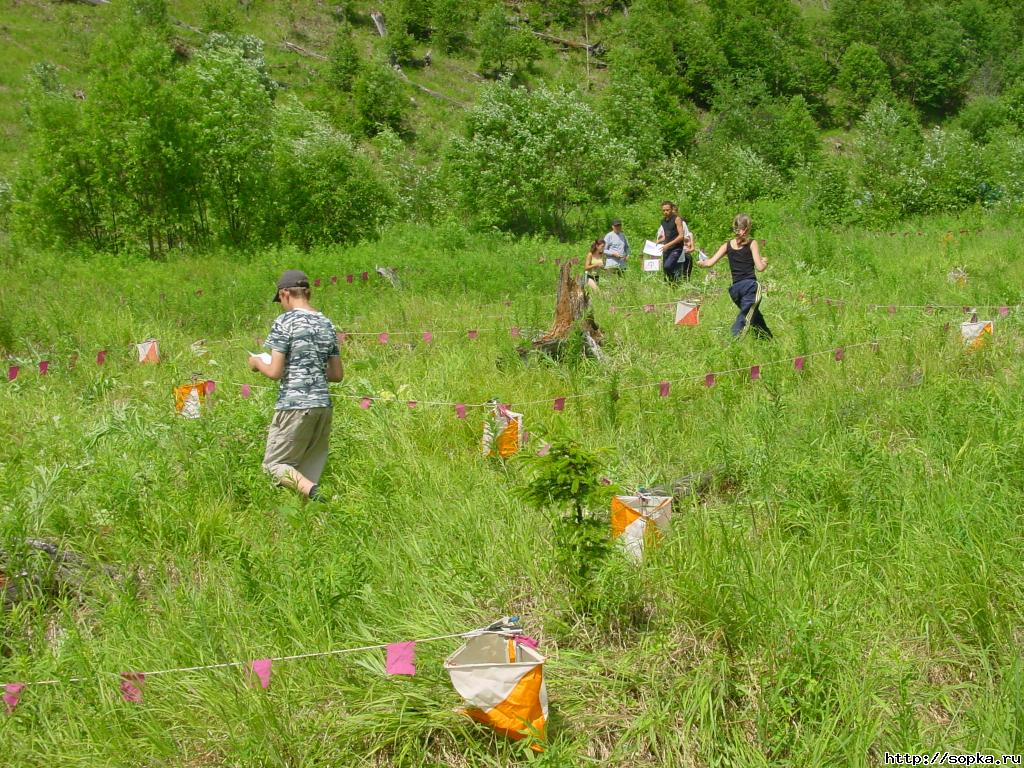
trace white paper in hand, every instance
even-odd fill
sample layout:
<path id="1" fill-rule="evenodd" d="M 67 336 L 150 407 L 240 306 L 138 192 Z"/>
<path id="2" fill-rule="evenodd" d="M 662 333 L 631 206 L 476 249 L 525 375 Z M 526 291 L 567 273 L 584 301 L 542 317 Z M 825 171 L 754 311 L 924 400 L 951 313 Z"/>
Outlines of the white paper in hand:
<path id="1" fill-rule="evenodd" d="M 643 251 L 644 254 L 650 256 L 659 257 L 663 255 L 663 249 L 662 245 L 646 239 Z"/>
<path id="2" fill-rule="evenodd" d="M 272 359 L 269 353 L 264 352 L 262 353 L 249 353 L 251 357 L 257 357 L 263 362 L 268 365 L 271 363 Z"/>

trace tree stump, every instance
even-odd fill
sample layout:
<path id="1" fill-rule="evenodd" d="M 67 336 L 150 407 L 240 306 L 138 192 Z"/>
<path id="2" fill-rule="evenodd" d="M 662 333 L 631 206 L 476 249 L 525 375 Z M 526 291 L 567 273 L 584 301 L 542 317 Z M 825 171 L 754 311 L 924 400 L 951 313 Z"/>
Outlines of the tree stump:
<path id="1" fill-rule="evenodd" d="M 595 320 L 589 305 L 589 296 L 585 286 L 586 276 L 573 277 L 571 264 L 563 263 L 560 268 L 557 292 L 554 323 L 550 330 L 534 340 L 531 346 L 521 351 L 524 355 L 531 350 L 541 351 L 556 359 L 562 356 L 566 343 L 575 329 L 579 330 L 583 340 L 583 354 L 601 361 L 605 359 L 601 346 L 603 336 Z"/>

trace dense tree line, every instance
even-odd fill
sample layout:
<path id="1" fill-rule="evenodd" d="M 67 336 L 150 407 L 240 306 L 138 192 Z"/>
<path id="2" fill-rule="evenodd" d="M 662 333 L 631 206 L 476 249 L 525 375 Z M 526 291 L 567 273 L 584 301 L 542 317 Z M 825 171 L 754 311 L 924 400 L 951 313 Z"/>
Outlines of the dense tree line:
<path id="1" fill-rule="evenodd" d="M 690 214 L 717 211 L 749 198 L 787 196 L 809 217 L 827 223 L 878 221 L 978 204 L 1020 207 L 1024 189 L 1012 170 L 1024 161 L 1024 10 L 1020 0 L 838 0 L 818 9 L 784 0 L 679 0 L 504 2 L 497 0 L 391 0 L 387 5 L 386 61 L 369 60 L 354 31 L 361 12 L 352 1 L 335 6 L 337 25 L 323 75 L 335 99 L 321 116 L 282 96 L 264 61 L 261 40 L 240 34 L 230 15 L 208 4 L 204 44 L 185 53 L 173 46 L 165 0 L 132 0 L 93 50 L 85 100 L 66 91 L 52 66 L 37 67 L 26 109 L 32 142 L 17 181 L 0 187 L 0 215 L 6 206 L 17 234 L 42 242 L 82 242 L 107 250 L 142 243 L 153 256 L 175 247 L 289 241 L 305 246 L 370 237 L 391 217 L 457 217 L 485 228 L 567 235 L 569 213 L 579 206 L 665 194 L 684 197 Z M 411 128 L 409 94 L 392 65 L 413 65 L 426 46 L 475 63 L 478 74 L 493 80 L 446 139 L 417 154 L 423 138 Z M 600 76 L 575 82 L 538 65 L 548 53 L 535 31 L 592 42 L 591 55 L 603 67 Z"/>

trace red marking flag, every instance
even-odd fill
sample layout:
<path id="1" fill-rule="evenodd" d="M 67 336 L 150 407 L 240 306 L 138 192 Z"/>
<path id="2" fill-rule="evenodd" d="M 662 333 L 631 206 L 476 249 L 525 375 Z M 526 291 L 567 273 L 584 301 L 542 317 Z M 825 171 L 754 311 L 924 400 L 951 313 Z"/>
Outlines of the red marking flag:
<path id="1" fill-rule="evenodd" d="M 145 677 L 145 673 L 131 672 L 125 672 L 121 673 L 121 681 L 120 688 L 122 697 L 126 702 L 133 703 L 142 703 L 143 699 L 143 688 Z"/>
<path id="2" fill-rule="evenodd" d="M 265 690 L 269 688 L 272 668 L 272 659 L 268 658 L 252 660 L 249 666 L 250 672 L 256 679 L 262 688 Z"/>
<path id="3" fill-rule="evenodd" d="M 386 647 L 386 675 L 416 675 L 415 659 L 416 641 L 409 641 L 389 644 Z"/>
<path id="4" fill-rule="evenodd" d="M 6 708 L 7 715 L 12 715 L 20 700 L 21 694 L 25 686 L 23 683 L 11 683 L 4 686 L 4 693 L 2 698 Z"/>

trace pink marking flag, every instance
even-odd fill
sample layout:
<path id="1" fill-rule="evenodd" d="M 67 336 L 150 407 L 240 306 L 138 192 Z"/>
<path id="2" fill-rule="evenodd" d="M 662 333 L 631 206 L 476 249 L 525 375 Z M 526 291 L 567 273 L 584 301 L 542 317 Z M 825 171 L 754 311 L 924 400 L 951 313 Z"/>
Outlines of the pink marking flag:
<path id="1" fill-rule="evenodd" d="M 321 279 L 319 278 L 315 278 L 314 281 L 314 287 L 320 287 L 321 285 Z"/>
<path id="2" fill-rule="evenodd" d="M 433 340 L 433 336 L 432 332 L 428 331 L 424 331 L 422 335 L 422 339 L 424 343 L 431 343 Z"/>
<path id="3" fill-rule="evenodd" d="M 716 379 L 715 373 L 707 373 L 704 382 L 706 387 L 710 387 L 714 386 Z"/>
<path id="4" fill-rule="evenodd" d="M 77 352 L 71 355 L 69 362 L 69 369 L 75 369 L 77 364 L 78 358 L 79 356 Z"/>
<path id="5" fill-rule="evenodd" d="M 474 329 L 468 331 L 467 335 L 470 340 L 474 340 L 477 339 L 478 335 L 478 331 Z"/>
<path id="6" fill-rule="evenodd" d="M 338 344 L 341 345 L 346 343 L 348 339 L 348 334 L 344 332 L 336 332 Z"/>
<path id="7" fill-rule="evenodd" d="M 370 408 L 372 402 L 371 398 L 367 397 L 363 397 L 360 401 L 360 408 L 366 410 Z"/>
<path id="8" fill-rule="evenodd" d="M 794 369 L 799 372 L 803 372 L 805 365 L 805 359 L 803 356 L 799 356 L 794 359 Z"/>
<path id="9" fill-rule="evenodd" d="M 330 279 L 330 281 L 332 285 L 337 284 L 338 280 L 338 278 L 336 275 L 332 275 Z"/>
<path id="10" fill-rule="evenodd" d="M 512 326 L 510 330 L 510 334 L 511 338 L 520 338 L 520 328 L 517 326 Z"/>
<path id="11" fill-rule="evenodd" d="M 354 282 L 354 276 L 351 274 L 347 274 L 346 277 L 346 282 L 350 284 Z"/>
<path id="12" fill-rule="evenodd" d="M 536 453 L 537 456 L 542 457 L 546 456 L 550 453 L 551 445 L 545 442 L 538 450 Z"/>
<path id="13" fill-rule="evenodd" d="M 23 683 L 12 683 L 4 685 L 4 693 L 2 697 L 4 703 L 6 707 L 6 711 L 7 715 L 12 715 L 20 700 L 21 694 L 25 686 Z"/>
<path id="14" fill-rule="evenodd" d="M 523 635 L 516 635 L 514 638 L 515 644 L 522 645 L 534 650 L 538 649 L 539 645 L 538 641 L 531 636 Z"/>
<path id="15" fill-rule="evenodd" d="M 666 380 L 659 383 L 659 393 L 660 397 L 668 397 L 670 390 L 670 382 Z"/>
<path id="16" fill-rule="evenodd" d="M 561 258 L 556 258 L 555 260 L 555 264 L 559 266 L 561 265 Z"/>
<path id="17" fill-rule="evenodd" d="M 761 376 L 761 370 L 760 365 L 753 365 L 750 370 L 750 380 L 755 381 L 760 380 Z"/>
<path id="18" fill-rule="evenodd" d="M 646 313 L 651 313 L 655 311 L 655 305 L 653 304 L 647 304 L 643 306 L 643 311 Z"/>
<path id="19" fill-rule="evenodd" d="M 409 409 L 414 409 L 417 405 L 417 401 L 415 400 L 407 400 L 407 405 Z"/>
<path id="20" fill-rule="evenodd" d="M 243 399 L 248 399 L 251 395 L 251 388 L 249 384 L 242 384 L 240 388 L 240 393 Z"/>
<path id="21" fill-rule="evenodd" d="M 41 360 L 38 365 L 39 375 L 46 375 L 48 371 L 49 365 L 49 361 L 45 360 Z"/>
<path id="22" fill-rule="evenodd" d="M 415 641 L 391 643 L 386 646 L 386 675 L 416 675 L 415 656 L 416 645 Z"/>
<path id="23" fill-rule="evenodd" d="M 530 434 L 529 431 L 524 430 L 522 434 L 522 441 L 524 445 L 529 442 L 530 438 Z"/>
<path id="24" fill-rule="evenodd" d="M 216 382 L 213 380 L 207 380 L 205 386 L 205 394 L 210 395 L 214 393 L 216 389 Z"/>
<path id="25" fill-rule="evenodd" d="M 256 679 L 264 690 L 268 689 L 270 684 L 272 664 L 272 659 L 268 658 L 251 660 L 249 667 L 250 672 Z"/>
<path id="26" fill-rule="evenodd" d="M 106 361 L 107 354 L 106 350 L 101 350 L 97 352 L 96 364 L 100 366 L 104 365 Z"/>
<path id="27" fill-rule="evenodd" d="M 896 314 L 897 310 L 897 306 L 895 305 L 889 305 L 888 308 L 888 313 L 893 315 Z"/>
<path id="28" fill-rule="evenodd" d="M 835 361 L 839 362 L 843 361 L 844 357 L 844 349 L 841 347 L 835 349 L 834 353 L 834 357 Z"/>
<path id="29" fill-rule="evenodd" d="M 120 690 L 124 701 L 131 703 L 142 703 L 143 699 L 143 688 L 145 677 L 145 673 L 131 672 L 122 672 L 121 678 Z"/>
<path id="30" fill-rule="evenodd" d="M 466 419 L 466 405 L 460 403 L 455 405 L 455 409 L 456 415 L 458 419 Z"/>
<path id="31" fill-rule="evenodd" d="M 378 339 L 379 343 L 384 345 L 388 344 L 389 338 L 389 333 L 385 332 L 378 333 Z"/>
<path id="32" fill-rule="evenodd" d="M 8 368 L 8 381 L 14 381 L 17 377 L 20 369 L 17 365 L 13 365 Z"/>
<path id="33" fill-rule="evenodd" d="M 1004 305 L 998 308 L 998 312 L 1000 316 L 1004 317 L 1008 316 L 1009 312 L 1009 307 Z"/>
<path id="34" fill-rule="evenodd" d="M 368 281 L 368 272 L 365 271 L 360 274 L 360 280 L 364 282 Z"/>
<path id="35" fill-rule="evenodd" d="M 553 404 L 553 410 L 558 411 L 563 411 L 565 404 L 565 397 L 559 397 L 554 399 Z"/>

